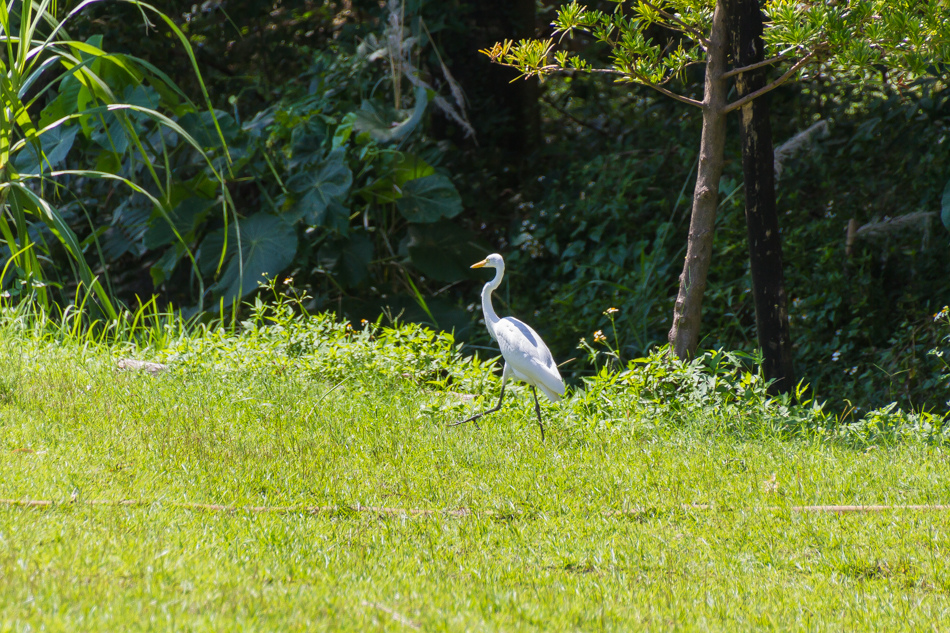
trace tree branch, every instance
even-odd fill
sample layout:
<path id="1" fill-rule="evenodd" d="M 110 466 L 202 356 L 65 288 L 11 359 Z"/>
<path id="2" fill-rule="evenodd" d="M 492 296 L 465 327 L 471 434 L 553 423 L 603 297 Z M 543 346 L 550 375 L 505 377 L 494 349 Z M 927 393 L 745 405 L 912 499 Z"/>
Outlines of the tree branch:
<path id="1" fill-rule="evenodd" d="M 665 95 L 674 99 L 690 105 L 702 108 L 704 106 L 703 102 L 678 94 L 656 84 L 645 82 L 636 82 L 649 87 Z"/>
<path id="2" fill-rule="evenodd" d="M 731 77 L 742 73 L 751 71 L 761 67 L 773 64 L 784 60 L 789 57 L 786 55 L 781 55 L 775 57 L 742 67 L 732 69 L 722 74 L 722 79 L 727 79 Z"/>
<path id="3" fill-rule="evenodd" d="M 751 93 L 726 106 L 723 111 L 724 114 L 742 107 L 753 100 L 769 92 L 782 85 L 813 58 L 819 49 L 815 49 L 810 52 L 789 69 L 788 71 L 776 80 L 762 88 Z"/>
<path id="4" fill-rule="evenodd" d="M 546 72 L 580 72 L 589 73 L 622 75 L 620 76 L 631 78 L 631 82 L 647 86 L 669 97 L 687 104 L 698 107 L 703 107 L 703 102 L 676 93 L 664 88 L 660 85 L 641 80 L 630 74 L 616 69 L 588 68 L 569 68 L 556 65 L 547 65 L 533 70 L 530 72 L 524 72 L 510 82 L 512 83 L 524 76 L 541 75 Z M 521 70 L 517 65 L 503 62 L 494 62 L 499 65 L 514 68 L 517 70 Z"/>
<path id="5" fill-rule="evenodd" d="M 654 10 L 667 19 L 680 25 L 685 31 L 697 37 L 699 42 L 705 47 L 708 47 L 709 42 L 702 32 L 691 26 L 675 16 L 661 9 L 648 0 L 640 0 L 641 4 L 647 5 Z"/>
<path id="6" fill-rule="evenodd" d="M 580 125 L 590 129 L 604 136 L 609 136 L 609 133 L 602 129 L 590 123 L 584 121 L 576 117 L 569 112 L 559 106 L 548 98 L 542 96 L 541 101 L 545 103 L 562 115 Z"/>

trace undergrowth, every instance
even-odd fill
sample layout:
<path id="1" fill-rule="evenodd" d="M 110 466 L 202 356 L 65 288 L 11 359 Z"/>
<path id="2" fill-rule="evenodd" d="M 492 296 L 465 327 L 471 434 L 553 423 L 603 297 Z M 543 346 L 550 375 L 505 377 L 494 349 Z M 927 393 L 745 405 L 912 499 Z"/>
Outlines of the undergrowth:
<path id="1" fill-rule="evenodd" d="M 7 330 L 6 338 L 24 337 L 36 344 L 76 343 L 88 348 L 107 348 L 111 357 L 132 357 L 159 362 L 183 379 L 196 372 L 213 371 L 224 378 L 293 374 L 334 386 L 382 379 L 414 384 L 430 396 L 418 414 L 419 419 L 439 424 L 466 416 L 470 410 L 489 407 L 497 398 L 502 357 L 468 356 L 451 333 L 435 331 L 413 323 L 360 322 L 339 321 L 332 313 L 309 315 L 303 307 L 309 297 L 272 283 L 264 288 L 271 301 L 257 297 L 247 308 L 247 318 L 239 321 L 223 315 L 212 322 L 186 322 L 178 313 L 161 313 L 150 303 L 111 322 L 87 321 L 81 308 L 53 316 L 31 303 L 4 307 L 0 313 L 0 330 Z M 709 349 L 690 362 L 681 361 L 665 346 L 653 349 L 648 356 L 621 363 L 617 351 L 590 376 L 581 379 L 558 405 L 542 404 L 561 430 L 572 435 L 594 429 L 624 432 L 634 420 L 651 420 L 674 426 L 703 426 L 699 431 L 749 438 L 799 439 L 836 442 L 856 449 L 905 442 L 945 445 L 950 442 L 947 413 L 901 410 L 895 402 L 859 415 L 855 408 L 835 415 L 810 397 L 808 386 L 800 383 L 793 394 L 769 395 L 757 355 Z M 505 407 L 523 405 L 529 397 L 525 385 L 513 384 Z M 602 353 L 582 343 L 589 355 L 587 362 L 596 369 Z M 0 383 L 0 398 L 16 391 L 8 375 Z"/>

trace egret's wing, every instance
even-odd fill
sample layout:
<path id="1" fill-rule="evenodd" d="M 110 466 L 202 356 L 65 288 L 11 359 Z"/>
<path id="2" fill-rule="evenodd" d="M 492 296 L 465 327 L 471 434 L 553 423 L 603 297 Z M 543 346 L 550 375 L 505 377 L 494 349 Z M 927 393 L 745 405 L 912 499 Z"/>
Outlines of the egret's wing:
<path id="1" fill-rule="evenodd" d="M 508 316 L 495 323 L 496 338 L 503 356 L 517 376 L 529 383 L 541 388 L 551 400 L 557 400 L 557 395 L 563 395 L 565 388 L 555 362 L 549 350 L 538 334 L 531 327 L 517 319 Z"/>

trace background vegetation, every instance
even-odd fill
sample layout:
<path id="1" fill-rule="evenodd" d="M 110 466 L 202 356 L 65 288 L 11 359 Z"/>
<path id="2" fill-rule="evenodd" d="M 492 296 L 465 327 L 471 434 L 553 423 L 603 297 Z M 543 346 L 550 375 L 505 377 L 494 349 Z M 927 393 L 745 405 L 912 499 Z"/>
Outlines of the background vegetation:
<path id="1" fill-rule="evenodd" d="M 254 291 L 262 272 L 278 270 L 313 297 L 307 308 L 374 322 L 380 313 L 453 331 L 473 349 L 488 345 L 477 304 L 478 280 L 466 267 L 486 252 L 499 251 L 507 256 L 509 273 L 500 308 L 533 322 L 560 360 L 580 358 L 563 369 L 576 380 L 613 360 L 642 357 L 665 338 L 685 241 L 699 127 L 686 108 L 640 88 L 582 76 L 555 77 L 538 86 L 506 83 L 513 77 L 474 51 L 525 29 L 519 3 L 429 2 L 167 2 L 163 7 L 190 42 L 216 117 L 197 106 L 167 106 L 164 112 L 201 147 L 167 136 L 169 156 L 159 180 L 174 178 L 163 214 L 143 194 L 80 178 L 70 182 L 71 195 L 87 202 L 81 211 L 65 217 L 85 249 L 85 259 L 122 303 L 157 294 L 161 303 L 191 308 L 230 304 Z M 895 401 L 904 409 L 946 411 L 950 388 L 939 352 L 947 346 L 938 313 L 950 300 L 948 232 L 940 217 L 950 170 L 950 97 L 945 66 L 909 86 L 883 74 L 870 74 L 860 83 L 841 83 L 829 68 L 772 95 L 775 137 L 781 142 L 822 121 L 820 133 L 782 155 L 779 198 L 798 372 L 839 412 L 874 409 Z M 704 347 L 752 352 L 755 345 L 742 205 L 741 163 L 732 127 L 709 287 L 704 306 Z M 202 88 L 188 54 L 165 23 L 147 29 L 134 6 L 93 4 L 73 19 L 70 37 L 149 62 L 198 103 Z M 103 146 L 89 131 L 61 158 L 65 166 L 104 165 Z M 42 255 L 61 273 L 61 305 L 74 301 L 68 254 L 51 247 Z M 17 261 L 3 281 L 8 292 L 19 292 L 31 272 Z M 54 83 L 32 107 L 51 108 L 69 86 Z M 544 33 L 553 8 L 543 3 L 534 8 L 536 32 Z M 604 52 L 578 41 L 589 57 Z M 687 74 L 686 93 L 702 78 Z M 217 210 L 232 199 L 231 215 Z M 222 173 L 228 196 L 215 184 Z M 602 329 L 611 348 L 593 335 Z"/>

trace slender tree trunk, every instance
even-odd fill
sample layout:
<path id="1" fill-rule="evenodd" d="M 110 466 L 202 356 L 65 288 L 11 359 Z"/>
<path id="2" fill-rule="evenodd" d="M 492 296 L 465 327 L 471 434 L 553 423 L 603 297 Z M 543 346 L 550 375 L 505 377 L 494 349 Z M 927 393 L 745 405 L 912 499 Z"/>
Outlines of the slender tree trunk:
<path id="1" fill-rule="evenodd" d="M 763 353 L 763 368 L 766 379 L 774 381 L 770 389 L 773 394 L 791 392 L 796 383 L 793 365 L 783 267 L 782 252 L 776 205 L 773 149 L 768 94 L 751 101 L 739 110 L 745 192 L 745 208 L 758 341 Z M 734 65 L 741 68 L 764 60 L 763 24 L 759 0 L 728 0 Z M 765 86 L 767 69 L 761 68 L 737 75 L 736 88 L 740 98 Z"/>
<path id="2" fill-rule="evenodd" d="M 721 77 L 725 70 L 728 33 L 725 0 L 719 0 L 715 8 L 707 53 L 707 62 L 704 89 L 702 134 L 697 179 L 694 191 L 686 257 L 674 309 L 673 323 L 669 335 L 669 341 L 678 357 L 685 359 L 694 355 L 699 339 L 702 301 L 711 259 L 715 219 L 718 203 L 719 183 L 723 168 L 726 125 L 726 116 L 723 111 L 726 106 L 728 83 Z"/>

